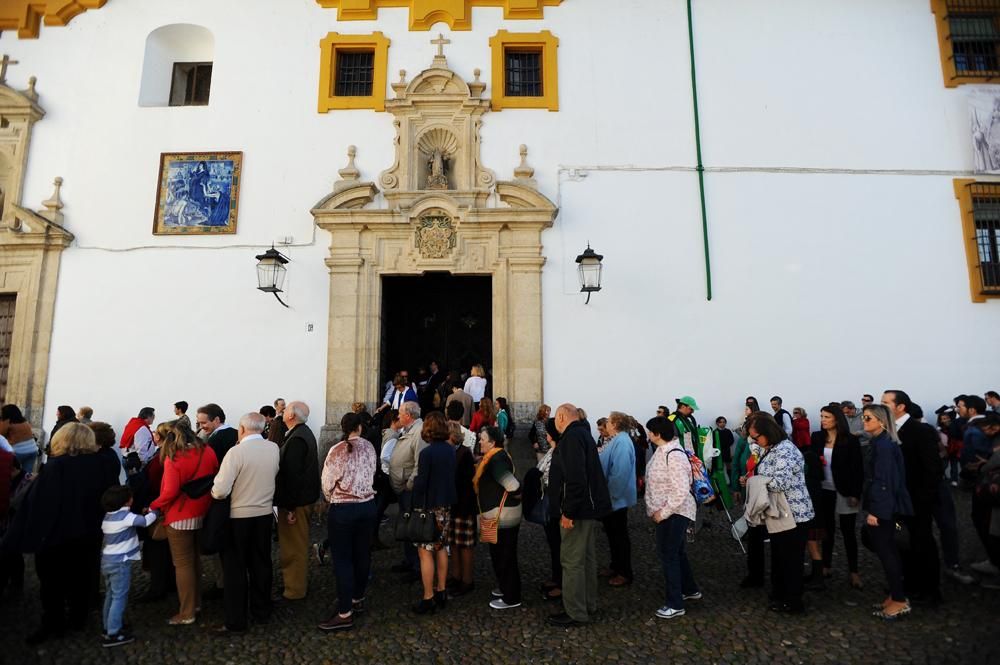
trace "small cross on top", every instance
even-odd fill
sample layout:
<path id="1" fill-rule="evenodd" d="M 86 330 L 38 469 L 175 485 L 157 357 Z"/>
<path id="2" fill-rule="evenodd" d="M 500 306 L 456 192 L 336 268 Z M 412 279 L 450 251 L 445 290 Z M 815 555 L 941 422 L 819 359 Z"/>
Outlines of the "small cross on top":
<path id="1" fill-rule="evenodd" d="M 439 33 L 438 38 L 430 41 L 432 44 L 438 46 L 437 58 L 444 58 L 444 46 L 450 44 L 452 40 L 444 39 L 442 34 Z"/>
<path id="2" fill-rule="evenodd" d="M 0 61 L 0 83 L 6 83 L 6 75 L 8 66 L 13 65 L 19 64 L 19 61 L 13 60 L 5 53 Z"/>

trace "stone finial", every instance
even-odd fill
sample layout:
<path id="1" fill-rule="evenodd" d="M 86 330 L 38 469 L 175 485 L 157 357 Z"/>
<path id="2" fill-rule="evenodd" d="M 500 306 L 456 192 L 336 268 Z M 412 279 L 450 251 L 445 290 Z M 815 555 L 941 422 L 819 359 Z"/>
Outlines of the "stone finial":
<path id="1" fill-rule="evenodd" d="M 353 186 L 360 178 L 360 173 L 355 164 L 355 160 L 357 152 L 356 146 L 350 145 L 347 150 L 348 164 L 343 168 L 338 171 L 341 179 L 334 184 L 334 191 L 338 192 L 346 188 Z"/>
<path id="2" fill-rule="evenodd" d="M 28 81 L 28 88 L 22 93 L 27 97 L 33 101 L 38 101 L 38 94 L 36 90 L 37 77 L 31 76 Z"/>
<path id="3" fill-rule="evenodd" d="M 480 80 L 481 71 L 478 67 L 474 71 L 474 80 L 468 84 L 469 86 L 472 98 L 477 99 L 481 97 L 486 87 L 486 84 Z"/>
<path id="4" fill-rule="evenodd" d="M 519 146 L 519 152 L 521 160 L 519 165 L 514 170 L 515 182 L 535 188 L 536 182 L 533 178 L 535 170 L 527 164 L 528 147 L 523 144 Z"/>
<path id="5" fill-rule="evenodd" d="M 61 211 L 64 207 L 60 194 L 61 187 L 63 183 L 63 178 L 57 176 L 54 180 L 54 191 L 50 198 L 42 202 L 43 210 L 39 211 L 39 215 L 50 221 L 61 225 L 64 217 Z"/>
<path id="6" fill-rule="evenodd" d="M 399 81 L 391 84 L 397 98 L 401 97 L 405 91 L 408 85 L 406 78 L 407 73 L 405 69 L 401 69 L 399 72 L 400 77 Z"/>

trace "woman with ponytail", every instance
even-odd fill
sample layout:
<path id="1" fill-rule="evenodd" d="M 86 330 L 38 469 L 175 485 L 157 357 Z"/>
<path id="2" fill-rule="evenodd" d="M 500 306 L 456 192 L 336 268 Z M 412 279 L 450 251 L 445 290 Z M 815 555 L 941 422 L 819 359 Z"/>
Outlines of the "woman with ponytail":
<path id="1" fill-rule="evenodd" d="M 325 632 L 352 629 L 354 613 L 362 610 L 371 566 L 370 546 L 376 518 L 376 505 L 373 485 L 376 463 L 376 454 L 373 444 L 360 436 L 363 424 L 363 418 L 358 413 L 348 413 L 340 420 L 344 438 L 331 448 L 325 460 L 321 478 L 324 497 L 331 505 L 328 515 L 328 531 L 337 586 L 337 608 L 331 617 L 318 625 Z"/>

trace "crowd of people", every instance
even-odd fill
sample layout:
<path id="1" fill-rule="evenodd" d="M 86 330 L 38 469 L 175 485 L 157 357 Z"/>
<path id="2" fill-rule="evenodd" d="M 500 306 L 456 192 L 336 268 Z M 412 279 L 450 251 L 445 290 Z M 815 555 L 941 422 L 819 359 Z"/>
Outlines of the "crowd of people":
<path id="1" fill-rule="evenodd" d="M 24 591 L 24 554 L 33 554 L 42 605 L 41 625 L 26 638 L 33 645 L 83 627 L 104 583 L 101 644 L 109 648 L 135 639 L 124 618 L 136 560 L 150 578 L 143 602 L 161 602 L 176 589 L 178 610 L 164 620 L 173 627 L 196 623 L 203 600 L 221 599 L 225 617 L 218 634 L 237 634 L 269 621 L 275 603 L 293 603 L 306 597 L 311 550 L 322 562 L 330 554 L 337 592 L 330 615 L 317 624 L 320 631 L 350 630 L 365 607 L 374 549 L 385 548 L 379 530 L 389 505 L 399 503 L 394 532 L 401 559 L 390 570 L 423 589 L 412 611 L 425 615 L 446 610 L 450 600 L 474 592 L 477 543 L 486 543 L 493 571 L 489 606 L 499 612 L 521 606 L 524 596 L 518 560 L 519 533 L 525 521 L 542 527 L 550 555 L 550 577 L 539 584 L 540 597 L 556 606 L 547 623 L 568 628 L 596 620 L 599 580 L 617 589 L 634 583 L 629 513 L 641 500 L 655 527 L 655 547 L 663 572 L 663 602 L 654 615 L 665 620 L 680 617 L 703 595 L 686 550 L 704 524 L 720 523 L 746 546 L 745 588 L 765 586 L 765 545 L 771 550 L 769 610 L 791 614 L 806 612 L 805 591 L 822 592 L 832 578 L 836 530 L 840 531 L 851 587 L 861 591 L 858 539 L 880 561 L 889 593 L 872 607 L 879 619 L 896 620 L 922 602 L 930 608 L 941 601 L 941 577 L 1000 590 L 1000 396 L 963 395 L 937 410 L 934 425 L 902 389 L 863 396 L 861 412 L 850 401 L 822 406 L 814 432 L 803 407 L 786 410 L 777 395 L 764 412 L 755 397 L 746 398 L 743 422 L 735 430 L 720 416 L 712 429 L 698 426 L 696 399 L 685 395 L 643 423 L 618 410 L 596 420 L 596 440 L 587 413 L 573 404 L 541 405 L 519 439 L 507 400 L 491 398 L 486 373 L 477 365 L 467 381 L 432 366 L 418 386 L 402 371 L 392 378 L 376 410 L 360 402 L 340 420 L 342 434 L 321 459 L 305 402 L 279 400 L 230 424 L 218 404 L 202 405 L 191 422 L 186 401 L 174 404 L 174 418 L 155 425 L 155 410 L 146 406 L 124 425 L 120 438 L 109 424 L 93 420 L 93 409 L 61 407 L 47 446 L 42 445 L 16 405 L 0 409 L 0 592 L 13 599 Z M 960 562 L 954 491 L 972 491 L 972 521 L 988 558 L 963 569 Z M 326 541 L 310 546 L 310 522 L 318 507 L 326 511 Z M 519 475 L 509 446 L 529 445 L 536 466 Z M 599 568 L 596 544 L 599 529 L 606 535 L 611 560 Z M 272 540 L 277 540 L 280 593 L 273 596 Z M 220 571 L 203 590 L 203 561 Z"/>

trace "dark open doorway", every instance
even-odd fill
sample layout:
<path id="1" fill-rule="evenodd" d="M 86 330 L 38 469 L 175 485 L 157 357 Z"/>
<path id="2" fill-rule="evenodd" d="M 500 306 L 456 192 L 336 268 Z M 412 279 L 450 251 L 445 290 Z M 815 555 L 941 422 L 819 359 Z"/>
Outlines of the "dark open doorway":
<path id="1" fill-rule="evenodd" d="M 381 378 L 383 383 L 391 379 L 395 372 L 405 367 L 414 378 L 419 367 L 427 367 L 431 360 L 436 360 L 443 371 L 455 370 L 466 374 L 474 364 L 482 364 L 489 373 L 492 363 L 492 276 L 456 276 L 449 273 L 430 273 L 420 276 L 382 276 Z"/>

